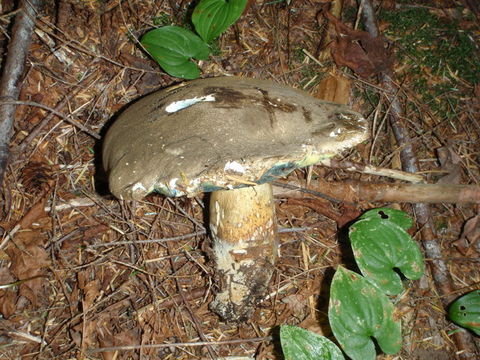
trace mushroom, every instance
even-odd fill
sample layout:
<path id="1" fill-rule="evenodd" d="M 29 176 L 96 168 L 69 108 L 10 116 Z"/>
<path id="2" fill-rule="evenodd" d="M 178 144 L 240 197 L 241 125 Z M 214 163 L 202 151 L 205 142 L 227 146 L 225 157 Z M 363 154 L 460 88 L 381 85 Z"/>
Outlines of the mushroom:
<path id="1" fill-rule="evenodd" d="M 286 175 L 296 169 L 314 164 L 366 139 L 367 135 L 367 121 L 359 114 L 342 105 L 319 100 L 301 91 L 269 81 L 234 77 L 219 77 L 192 81 L 150 94 L 130 106 L 121 114 L 108 131 L 103 145 L 103 163 L 109 177 L 110 191 L 120 199 L 140 199 L 155 191 L 171 197 L 186 196 L 192 197 L 202 192 L 211 192 L 209 218 L 216 272 L 220 289 L 210 307 L 227 321 L 239 321 L 247 319 L 258 302 L 265 296 L 274 268 L 277 251 L 277 235 L 274 203 L 270 181 Z"/>

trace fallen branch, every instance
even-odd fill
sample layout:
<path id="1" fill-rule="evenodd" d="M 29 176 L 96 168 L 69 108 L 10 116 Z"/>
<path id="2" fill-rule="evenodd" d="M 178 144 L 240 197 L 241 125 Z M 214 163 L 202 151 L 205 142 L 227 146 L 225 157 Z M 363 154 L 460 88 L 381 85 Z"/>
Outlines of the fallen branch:
<path id="1" fill-rule="evenodd" d="M 424 203 L 415 203 L 413 206 L 418 224 L 421 231 L 423 247 L 426 257 L 433 259 L 429 263 L 435 286 L 440 292 L 443 305 L 447 306 L 456 296 L 454 284 L 442 255 L 440 246 L 439 246 L 435 229 L 432 222 L 429 206 Z M 382 86 L 391 105 L 389 117 L 390 123 L 398 145 L 401 149 L 400 154 L 403 171 L 414 173 L 419 171 L 417 159 L 414 151 L 412 142 L 407 130 L 402 122 L 404 116 L 400 102 L 397 97 L 398 89 L 393 80 L 393 72 L 388 70 L 381 73 L 380 77 Z M 459 359 L 474 359 L 477 352 L 475 344 L 470 335 L 466 332 L 456 332 L 452 337 L 458 349 L 462 351 L 457 353 Z M 362 16 L 366 30 L 373 38 L 378 38 L 380 34 L 375 21 L 374 11 L 370 0 L 362 0 L 363 10 Z"/>
<path id="2" fill-rule="evenodd" d="M 8 54 L 4 63 L 2 77 L 0 83 L 0 98 L 3 100 L 10 100 L 14 101 L 18 99 L 20 87 L 17 85 L 24 71 L 24 66 L 31 40 L 31 36 L 35 25 L 35 21 L 38 10 L 43 1 L 39 0 L 22 0 L 19 6 L 19 10 L 15 18 L 15 23 L 12 32 L 12 38 L 8 48 Z M 0 185 L 3 183 L 3 179 L 9 155 L 9 144 L 13 126 L 16 108 L 15 104 L 10 104 L 2 103 L 0 106 Z"/>
<path id="3" fill-rule="evenodd" d="M 480 203 L 480 186 L 476 185 L 430 184 L 406 184 L 384 183 L 370 183 L 357 181 L 337 182 L 332 182 L 321 180 L 315 180 L 310 182 L 307 188 L 299 182 L 290 181 L 287 183 L 275 182 L 273 189 L 275 196 L 293 197 L 295 198 L 302 197 L 315 196 L 321 193 L 323 198 L 334 198 L 337 202 L 352 203 L 356 203 L 364 201 L 371 202 L 432 203 Z"/>
<path id="4" fill-rule="evenodd" d="M 350 171 L 354 171 L 372 175 L 388 177 L 394 179 L 416 183 L 422 183 L 426 181 L 421 175 L 413 174 L 408 172 L 369 165 L 365 165 L 360 163 L 344 160 L 340 161 L 332 159 L 325 159 L 319 163 L 328 167 Z"/>

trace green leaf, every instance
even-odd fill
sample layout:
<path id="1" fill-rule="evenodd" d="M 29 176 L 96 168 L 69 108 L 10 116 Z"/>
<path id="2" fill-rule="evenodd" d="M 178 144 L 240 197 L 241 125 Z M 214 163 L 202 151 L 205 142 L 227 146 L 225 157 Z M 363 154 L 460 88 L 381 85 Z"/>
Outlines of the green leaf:
<path id="1" fill-rule="evenodd" d="M 375 218 L 379 219 L 388 220 L 392 222 L 406 230 L 410 229 L 413 225 L 413 221 L 409 215 L 403 211 L 389 208 L 377 208 L 368 211 L 363 214 L 359 219 L 370 219 Z"/>
<path id="2" fill-rule="evenodd" d="M 396 354 L 401 348 L 401 323 L 394 318 L 394 308 L 388 297 L 360 275 L 339 266 L 334 276 L 331 287 L 328 317 L 333 333 L 347 355 L 354 360 L 374 360 L 376 356 L 375 346 L 372 337 L 374 337 L 382 350 L 388 354 Z"/>
<path id="3" fill-rule="evenodd" d="M 339 348 L 332 342 L 329 339 L 306 330 L 295 326 L 284 325 L 280 327 L 280 338 L 285 360 L 343 360 L 345 359 Z"/>
<path id="4" fill-rule="evenodd" d="M 206 43 L 208 43 L 217 37 L 238 19 L 241 15 L 247 3 L 247 0 L 202 0 L 195 8 L 192 15 L 192 21 L 197 32 Z"/>
<path id="5" fill-rule="evenodd" d="M 190 31 L 177 26 L 166 26 L 148 32 L 142 37 L 141 42 L 150 55 L 152 56 L 167 73 L 173 76 L 188 79 L 194 79 L 199 77 L 200 71 L 195 63 L 191 61 L 192 58 L 200 60 L 207 59 L 209 55 L 209 48 L 199 37 Z"/>
<path id="6" fill-rule="evenodd" d="M 349 235 L 356 262 L 361 272 L 368 280 L 373 282 L 377 287 L 387 294 L 392 295 L 398 294 L 403 291 L 403 287 L 401 279 L 395 269 L 400 270 L 408 279 L 417 280 L 424 274 L 424 265 L 423 256 L 418 245 L 405 230 L 406 221 L 401 220 L 403 227 L 398 225 L 390 220 L 390 218 L 384 219 L 380 217 L 371 216 L 356 222 L 349 228 Z"/>
<path id="7" fill-rule="evenodd" d="M 475 290 L 461 297 L 455 301 L 450 305 L 448 313 L 451 320 L 457 324 L 465 328 L 472 330 L 476 334 L 480 336 L 480 290 Z"/>

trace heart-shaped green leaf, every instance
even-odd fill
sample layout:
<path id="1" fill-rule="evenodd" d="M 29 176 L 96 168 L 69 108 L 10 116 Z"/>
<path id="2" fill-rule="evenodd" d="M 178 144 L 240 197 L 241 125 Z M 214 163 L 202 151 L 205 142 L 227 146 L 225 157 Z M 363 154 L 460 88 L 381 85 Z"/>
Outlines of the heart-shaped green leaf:
<path id="1" fill-rule="evenodd" d="M 472 330 L 476 334 L 480 336 L 480 290 L 475 290 L 461 297 L 455 301 L 450 305 L 448 313 L 451 320 L 457 324 L 465 328 Z"/>
<path id="2" fill-rule="evenodd" d="M 192 58 L 200 60 L 207 59 L 209 55 L 209 48 L 197 35 L 186 29 L 176 26 L 166 26 L 148 32 L 142 37 L 141 42 L 150 55 L 154 58 L 165 71 L 172 76 L 188 79 L 194 79 L 199 77 L 200 71 L 197 66 L 191 60 Z"/>
<path id="3" fill-rule="evenodd" d="M 388 220 L 396 224 L 406 230 L 410 229 L 413 225 L 413 221 L 409 215 L 403 211 L 395 209 L 387 208 L 376 208 L 365 212 L 359 219 L 370 219 L 375 218 L 379 219 Z"/>
<path id="4" fill-rule="evenodd" d="M 349 230 L 349 235 L 355 259 L 359 268 L 362 273 L 368 280 L 373 282 L 377 287 L 387 294 L 392 295 L 398 294 L 403 291 L 403 287 L 401 279 L 395 269 L 399 270 L 408 278 L 414 280 L 418 279 L 424 274 L 424 265 L 423 256 L 418 245 L 402 227 L 391 221 L 390 218 L 384 219 L 380 217 L 372 216 L 354 223 Z M 406 222 L 402 220 L 402 224 L 406 227 Z"/>
<path id="5" fill-rule="evenodd" d="M 330 300 L 328 314 L 330 325 L 333 332 L 346 354 L 354 360 L 374 360 L 376 356 L 375 346 L 372 340 L 373 336 L 384 353 L 393 354 L 399 351 L 401 347 L 401 323 L 395 319 L 393 306 L 386 295 L 361 276 L 340 266 L 334 275 L 330 292 Z"/>
<path id="6" fill-rule="evenodd" d="M 301 328 L 295 326 L 283 325 L 280 329 L 280 338 L 285 360 L 344 360 L 344 356 L 338 347 L 332 342 L 326 338 Z"/>
<path id="7" fill-rule="evenodd" d="M 217 37 L 238 19 L 241 15 L 246 6 L 247 0 L 202 0 L 195 8 L 192 15 L 192 21 L 197 32 L 206 43 L 208 43 Z"/>

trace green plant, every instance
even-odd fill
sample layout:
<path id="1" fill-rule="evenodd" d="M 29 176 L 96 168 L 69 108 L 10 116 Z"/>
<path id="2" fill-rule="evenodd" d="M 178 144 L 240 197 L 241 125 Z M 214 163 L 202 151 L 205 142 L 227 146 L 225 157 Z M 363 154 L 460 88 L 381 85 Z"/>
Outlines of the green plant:
<path id="1" fill-rule="evenodd" d="M 379 346 L 386 354 L 394 354 L 401 349 L 401 324 L 394 316 L 394 307 L 387 296 L 363 277 L 340 266 L 334 276 L 331 288 L 328 316 L 333 333 L 346 353 L 353 359 L 360 360 L 375 359 L 376 355 L 375 346 L 371 338 L 376 339 Z"/>
<path id="2" fill-rule="evenodd" d="M 383 292 L 389 295 L 395 295 L 404 290 L 399 274 L 394 270 L 399 269 L 408 279 L 417 280 L 424 274 L 423 256 L 417 244 L 406 231 L 413 225 L 412 221 L 403 211 L 385 208 L 371 210 L 365 213 L 360 218 L 349 230 L 349 235 L 356 262 L 362 274 Z"/>
<path id="3" fill-rule="evenodd" d="M 195 8 L 192 15 L 192 21 L 198 34 L 199 34 L 206 43 L 209 43 L 218 36 L 238 19 L 246 6 L 247 0 L 232 0 L 228 1 L 222 0 L 202 0 Z"/>
<path id="4" fill-rule="evenodd" d="M 197 66 L 191 59 L 203 60 L 207 59 L 211 51 L 209 44 L 238 19 L 246 6 L 247 0 L 201 0 L 195 8 L 192 15 L 192 22 L 198 35 L 187 29 L 177 26 L 165 26 L 148 32 L 141 38 L 141 43 L 147 51 L 169 75 L 187 79 L 194 79 L 199 77 L 200 71 Z"/>
<path id="5" fill-rule="evenodd" d="M 167 26 L 153 30 L 144 35 L 142 39 L 142 45 L 146 48 L 149 53 L 166 72 L 173 76 L 190 79 L 196 78 L 200 75 L 200 71 L 196 65 L 189 59 L 193 58 L 199 60 L 203 60 L 207 59 L 210 52 L 208 46 L 196 35 L 190 31 L 177 26 Z"/>
<path id="6" fill-rule="evenodd" d="M 476 334 L 480 336 L 480 290 L 475 290 L 461 297 L 452 303 L 449 308 L 448 314 L 450 319 L 455 323 L 465 328 L 472 330 Z"/>
<path id="7" fill-rule="evenodd" d="M 283 325 L 280 330 L 280 339 L 285 358 L 285 360 L 316 360 L 320 359 L 325 360 L 344 360 L 344 357 L 338 347 L 331 341 L 324 337 L 295 326 Z"/>
<path id="8" fill-rule="evenodd" d="M 333 334 L 347 355 L 355 360 L 373 360 L 376 356 L 375 345 L 372 338 L 376 339 L 378 345 L 386 354 L 394 354 L 401 349 L 401 325 L 394 312 L 394 307 L 386 294 L 398 294 L 403 288 L 399 277 L 395 270 L 401 270 L 408 278 L 417 279 L 423 275 L 424 267 L 423 258 L 417 244 L 410 237 L 406 231 L 414 224 L 405 212 L 387 208 L 380 208 L 367 211 L 350 227 L 349 236 L 357 263 L 364 276 L 358 274 L 339 266 L 335 274 L 331 285 L 328 315 Z M 326 339 L 305 331 L 295 330 L 288 326 L 282 326 L 280 331 L 281 343 L 286 359 L 339 359 L 337 347 Z M 312 357 L 313 351 L 320 356 Z"/>

